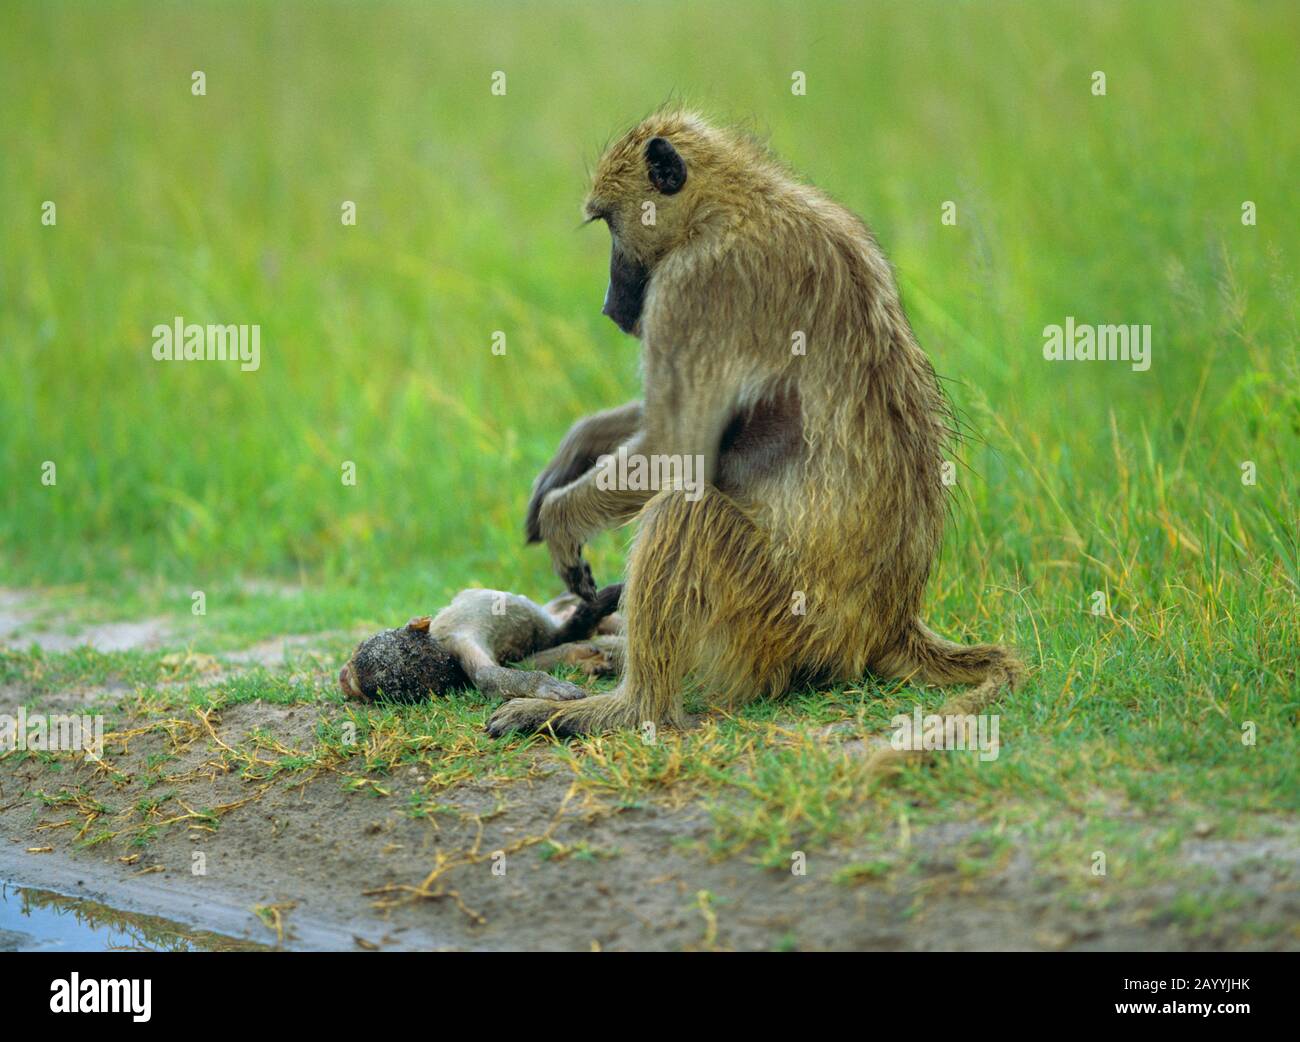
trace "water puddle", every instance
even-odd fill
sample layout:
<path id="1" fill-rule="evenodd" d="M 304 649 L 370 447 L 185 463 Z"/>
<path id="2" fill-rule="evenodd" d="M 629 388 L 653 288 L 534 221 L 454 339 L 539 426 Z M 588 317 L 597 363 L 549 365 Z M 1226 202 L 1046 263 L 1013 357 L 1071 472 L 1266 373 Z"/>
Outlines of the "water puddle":
<path id="1" fill-rule="evenodd" d="M 91 900 L 70 897 L 50 891 L 0 882 L 0 951 L 270 951 L 266 945 L 190 928 L 173 921 L 157 917 L 121 911 Z"/>

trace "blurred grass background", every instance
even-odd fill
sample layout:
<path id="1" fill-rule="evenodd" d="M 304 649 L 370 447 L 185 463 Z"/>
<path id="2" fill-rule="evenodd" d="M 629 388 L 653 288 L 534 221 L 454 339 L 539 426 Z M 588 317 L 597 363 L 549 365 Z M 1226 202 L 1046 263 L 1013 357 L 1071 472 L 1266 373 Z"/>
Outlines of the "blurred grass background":
<path id="1" fill-rule="evenodd" d="M 793 166 L 867 218 L 897 269 L 911 317 L 969 428 L 953 523 L 932 592 L 935 622 L 952 633 L 1018 640 L 1068 688 L 1080 643 L 1150 637 L 1167 669 L 1217 671 L 1225 656 L 1254 678 L 1294 689 L 1300 369 L 1295 352 L 1300 11 L 1291 3 L 346 4 L 8 3 L 0 13 L 0 548 L 5 584 L 79 583 L 124 597 L 155 582 L 207 589 L 236 577 L 282 577 L 336 593 L 344 619 L 435 607 L 447 592 L 475 582 L 544 596 L 556 587 L 543 550 L 523 548 L 520 526 L 530 482 L 574 417 L 637 394 L 637 346 L 600 315 L 608 245 L 600 228 L 576 228 L 587 169 L 609 137 L 672 95 L 761 131 Z M 193 322 L 262 324 L 262 368 L 153 362 L 151 327 L 180 315 Z M 1070 315 L 1089 323 L 1150 323 L 1153 365 L 1045 363 L 1041 329 Z M 591 553 L 600 580 L 620 569 L 628 532 L 603 536 Z M 1112 611 L 1103 624 L 1085 615 L 1090 592 L 1107 590 Z M 958 226 L 940 225 L 943 201 L 958 203 Z M 58 486 L 40 484 L 42 461 L 58 464 Z M 1258 227 L 1241 225 L 1242 201 L 1257 204 Z M 57 203 L 57 226 L 41 226 L 42 201 Z M 356 227 L 340 223 L 343 200 L 357 203 Z M 344 460 L 357 463 L 357 487 L 340 482 Z M 192 71 L 206 73 L 207 96 L 191 95 Z M 1091 94 L 1093 70 L 1106 72 L 1107 96 Z M 807 74 L 807 96 L 790 93 L 793 71 Z M 1241 484 L 1244 460 L 1257 464 L 1258 485 Z M 506 355 L 491 354 L 493 331 L 507 333 Z M 495 70 L 507 74 L 506 96 L 489 91 Z"/>

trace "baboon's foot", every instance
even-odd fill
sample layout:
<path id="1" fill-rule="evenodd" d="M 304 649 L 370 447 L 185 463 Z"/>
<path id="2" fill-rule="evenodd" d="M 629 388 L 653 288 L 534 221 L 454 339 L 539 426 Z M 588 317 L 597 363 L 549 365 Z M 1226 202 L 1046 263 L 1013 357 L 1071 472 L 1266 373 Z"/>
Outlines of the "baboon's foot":
<path id="1" fill-rule="evenodd" d="M 635 725 L 635 716 L 628 701 L 613 693 L 590 695 L 581 701 L 563 705 L 532 698 L 514 699 L 498 708 L 485 727 L 492 737 L 499 737 L 508 733 L 545 733 L 560 738 L 589 734 L 600 734 Z"/>
<path id="2" fill-rule="evenodd" d="M 589 644 L 589 650 L 585 653 L 576 656 L 569 662 L 585 675 L 591 677 L 608 677 L 615 676 L 620 669 L 611 653 Z"/>
<path id="3" fill-rule="evenodd" d="M 500 737 L 509 733 L 529 734 L 545 731 L 559 737 L 567 737 L 580 732 L 565 724 L 561 718 L 562 707 L 552 701 L 535 698 L 517 698 L 506 702 L 495 711 L 485 727 L 491 737 Z"/>
<path id="4" fill-rule="evenodd" d="M 619 671 L 621 658 L 616 648 L 607 643 L 603 645 L 596 640 L 587 640 L 568 643 L 541 651 L 527 659 L 524 664 L 533 669 L 546 672 L 561 666 L 577 668 L 585 675 L 595 677 L 605 677 L 614 675 Z"/>

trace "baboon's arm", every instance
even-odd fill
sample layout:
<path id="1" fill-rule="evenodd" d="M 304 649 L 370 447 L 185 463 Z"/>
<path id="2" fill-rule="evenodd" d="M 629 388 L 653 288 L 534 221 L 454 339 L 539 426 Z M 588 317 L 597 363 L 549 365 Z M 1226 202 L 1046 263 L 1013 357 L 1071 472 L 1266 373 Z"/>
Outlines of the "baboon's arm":
<path id="1" fill-rule="evenodd" d="M 567 485 L 591 469 L 600 456 L 613 453 L 619 446 L 627 443 L 641 427 L 643 414 L 642 404 L 638 399 L 619 407 L 599 412 L 579 420 L 570 428 L 550 462 L 534 481 L 525 523 L 526 538 L 529 543 L 539 542 L 543 539 L 539 519 L 540 507 L 548 492 Z"/>
<path id="2" fill-rule="evenodd" d="M 722 432 L 736 410 L 736 390 L 744 382 L 722 372 L 716 357 L 726 357 L 725 345 L 691 343 L 665 350 L 645 345 L 645 396 L 641 428 L 625 445 L 629 456 L 695 458 L 703 460 L 698 479 L 709 484 L 715 479 Z M 568 484 L 544 495 L 539 511 L 539 532 L 550 550 L 556 572 L 573 592 L 590 598 L 595 592 L 590 572 L 580 556 L 583 543 L 603 529 L 632 518 L 659 489 L 599 488 L 597 467 L 589 469 Z"/>

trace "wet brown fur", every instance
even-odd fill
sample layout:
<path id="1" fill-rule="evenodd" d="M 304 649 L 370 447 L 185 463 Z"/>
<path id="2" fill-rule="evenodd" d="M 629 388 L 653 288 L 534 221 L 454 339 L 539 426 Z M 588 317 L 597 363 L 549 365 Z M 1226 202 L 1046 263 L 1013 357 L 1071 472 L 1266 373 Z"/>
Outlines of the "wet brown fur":
<path id="1" fill-rule="evenodd" d="M 952 705 L 975 713 L 1021 674 L 1015 654 L 997 645 L 960 646 L 938 638 L 920 620 L 923 591 L 941 542 L 946 490 L 939 476 L 952 416 L 929 361 L 911 332 L 891 270 L 870 232 L 857 216 L 793 175 L 757 143 L 677 109 L 656 113 L 609 147 L 596 169 L 585 212 L 608 221 L 624 266 L 643 267 L 649 278 L 635 332 L 642 340 L 644 399 L 578 422 L 534 487 L 528 534 L 546 540 L 559 573 L 569 579 L 581 568 L 581 545 L 602 529 L 639 515 L 641 525 L 630 555 L 623 610 L 628 640 L 626 670 L 617 690 L 560 706 L 527 699 L 505 703 L 489 723 L 491 733 L 548 729 L 559 735 L 682 722 L 682 681 L 692 670 L 702 676 L 713 699 L 727 705 L 786 690 L 798 679 L 854 682 L 868 672 L 941 684 L 977 683 Z M 622 445 L 634 454 L 704 454 L 708 484 L 698 503 L 677 492 L 600 491 L 590 461 Z M 687 181 L 675 194 L 659 195 L 647 179 L 648 145 L 664 137 L 685 161 Z M 657 206 L 654 227 L 641 224 L 641 205 L 648 198 Z M 806 333 L 806 355 L 791 350 L 795 331 Z M 803 593 L 807 614 L 795 613 L 796 593 Z"/>

